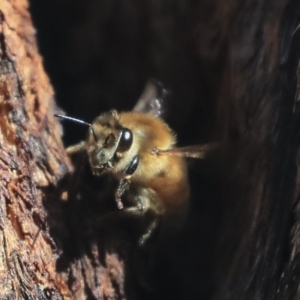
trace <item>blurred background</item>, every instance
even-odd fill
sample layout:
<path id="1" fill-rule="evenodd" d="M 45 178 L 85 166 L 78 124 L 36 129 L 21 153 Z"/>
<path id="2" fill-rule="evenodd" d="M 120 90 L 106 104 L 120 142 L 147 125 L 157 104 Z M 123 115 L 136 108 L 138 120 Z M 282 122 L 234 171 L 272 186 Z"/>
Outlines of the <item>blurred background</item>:
<path id="1" fill-rule="evenodd" d="M 133 107 L 149 78 L 160 80 L 172 93 L 171 101 L 167 105 L 167 121 L 179 134 L 180 143 L 193 143 L 210 139 L 214 128 L 213 115 L 218 73 L 221 66 L 222 48 L 217 32 L 218 28 L 213 22 L 213 13 L 208 17 L 207 12 L 214 9 L 214 4 L 210 1 L 146 1 L 128 0 L 124 1 L 94 0 L 87 1 L 65 0 L 44 1 L 30 0 L 30 6 L 34 23 L 36 27 L 39 46 L 44 59 L 44 64 L 55 89 L 57 102 L 67 114 L 90 122 L 102 112 L 114 108 L 118 110 L 129 110 Z M 65 125 L 72 130 L 65 135 L 69 142 L 76 142 L 80 138 L 77 129 L 74 135 L 73 126 Z"/>

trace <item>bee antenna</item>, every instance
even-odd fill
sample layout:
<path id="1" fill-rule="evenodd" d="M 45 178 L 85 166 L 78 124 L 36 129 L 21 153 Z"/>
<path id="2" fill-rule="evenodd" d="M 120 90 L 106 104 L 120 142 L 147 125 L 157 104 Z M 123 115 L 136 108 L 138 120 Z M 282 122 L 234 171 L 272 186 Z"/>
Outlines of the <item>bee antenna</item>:
<path id="1" fill-rule="evenodd" d="M 62 119 L 67 120 L 81 124 L 89 126 L 91 128 L 93 135 L 93 136 L 96 142 L 98 139 L 98 138 L 94 129 L 92 125 L 92 124 L 86 122 L 82 120 L 67 116 L 59 114 L 54 114 L 54 116 Z"/>

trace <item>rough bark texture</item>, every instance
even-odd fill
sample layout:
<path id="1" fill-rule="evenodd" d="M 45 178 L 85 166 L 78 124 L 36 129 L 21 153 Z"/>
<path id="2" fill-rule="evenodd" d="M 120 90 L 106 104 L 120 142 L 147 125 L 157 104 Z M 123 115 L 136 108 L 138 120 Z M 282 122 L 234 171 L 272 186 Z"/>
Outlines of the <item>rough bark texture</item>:
<path id="1" fill-rule="evenodd" d="M 0 241 L 1 248 L 0 253 L 0 299 L 59 299 L 68 294 L 67 284 L 59 280 L 56 271 L 56 249 L 48 230 L 46 213 L 43 204 L 46 200 L 44 189 L 56 183 L 68 170 L 67 159 L 59 137 L 61 133 L 59 126 L 54 121 L 53 114 L 55 107 L 53 100 L 53 92 L 43 68 L 41 58 L 37 51 L 35 34 L 27 8 L 27 1 L 12 1 L 0 0 L 0 149 L 0 177 L 0 218 L 1 222 Z"/>
<path id="2" fill-rule="evenodd" d="M 149 288 L 136 273 L 138 225 L 127 221 L 103 228 L 97 223 L 98 217 L 115 209 L 113 199 L 114 181 L 92 177 L 87 164 L 77 159 L 75 173 L 70 175 L 71 167 L 60 140 L 61 129 L 53 116 L 56 109 L 51 88 L 43 70 L 26 1 L 0 1 L 0 188 L 0 299 L 229 299 L 296 299 L 300 280 L 299 149 L 300 143 L 299 72 L 300 4 L 295 0 L 264 0 L 142 1 L 127 0 L 123 1 L 31 1 L 33 16 L 39 31 L 40 45 L 45 58 L 45 64 L 56 87 L 58 100 L 67 113 L 90 121 L 106 109 L 131 109 L 148 78 L 153 77 L 162 81 L 173 93 L 169 105 L 167 121 L 178 134 L 179 142 L 185 145 L 216 140 L 221 147 L 204 162 L 195 163 L 190 178 L 192 193 L 190 214 L 183 234 L 174 245 L 172 255 L 164 253 L 153 264 L 155 272 Z M 79 142 L 84 136 L 72 124 L 66 127 L 67 142 Z"/>

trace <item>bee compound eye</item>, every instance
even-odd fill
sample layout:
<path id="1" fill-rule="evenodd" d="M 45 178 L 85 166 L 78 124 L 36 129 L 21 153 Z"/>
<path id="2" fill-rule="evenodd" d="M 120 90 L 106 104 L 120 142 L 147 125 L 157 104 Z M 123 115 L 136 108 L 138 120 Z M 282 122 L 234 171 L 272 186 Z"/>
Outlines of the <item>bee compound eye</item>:
<path id="1" fill-rule="evenodd" d="M 129 176 L 133 175 L 137 168 L 139 164 L 139 158 L 136 154 L 136 156 L 134 156 L 132 160 L 128 166 L 124 173 L 126 174 L 124 175 L 129 175 Z"/>
<path id="2" fill-rule="evenodd" d="M 117 152 L 121 152 L 122 153 L 128 151 L 131 146 L 133 141 L 133 137 L 132 132 L 130 129 L 124 128 L 121 131 L 121 136 L 120 138 L 118 147 Z"/>

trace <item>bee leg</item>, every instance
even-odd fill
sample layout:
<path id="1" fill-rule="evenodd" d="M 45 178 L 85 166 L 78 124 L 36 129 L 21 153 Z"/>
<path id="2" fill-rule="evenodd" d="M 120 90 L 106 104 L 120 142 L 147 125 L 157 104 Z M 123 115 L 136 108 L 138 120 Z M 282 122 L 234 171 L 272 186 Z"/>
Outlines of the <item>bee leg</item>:
<path id="1" fill-rule="evenodd" d="M 147 229 L 145 233 L 139 238 L 138 244 L 140 247 L 144 247 L 147 242 L 151 237 L 156 229 L 157 229 L 158 225 L 158 218 L 155 218 L 150 224 Z"/>
<path id="2" fill-rule="evenodd" d="M 139 156 L 137 155 L 136 154 L 127 167 L 124 172 L 125 177 L 120 180 L 119 185 L 117 191 L 115 195 L 115 199 L 117 203 L 117 205 L 119 209 L 123 209 L 123 205 L 121 197 L 129 187 L 130 185 L 130 179 L 136 170 L 139 164 Z"/>
<path id="3" fill-rule="evenodd" d="M 115 195 L 115 199 L 118 207 L 118 209 L 123 209 L 123 205 L 121 197 L 129 187 L 130 183 L 130 180 L 126 178 L 122 178 L 124 179 L 121 179 L 116 193 Z"/>
<path id="4" fill-rule="evenodd" d="M 157 148 L 155 146 L 151 151 L 151 153 L 152 155 L 159 154 L 160 151 L 162 151 Z"/>
<path id="5" fill-rule="evenodd" d="M 83 141 L 79 143 L 69 147 L 66 150 L 69 155 L 70 155 L 83 151 L 85 148 L 85 142 Z"/>
<path id="6" fill-rule="evenodd" d="M 162 150 L 155 147 L 151 150 L 151 154 L 154 155 L 158 155 L 166 153 L 168 153 L 169 149 L 167 150 Z"/>
<path id="7" fill-rule="evenodd" d="M 156 210 L 152 210 L 153 215 L 154 213 L 153 219 L 148 226 L 145 233 L 139 238 L 138 244 L 140 247 L 144 247 L 148 241 L 152 236 L 156 229 L 158 228 L 159 224 L 159 220 L 160 213 Z M 137 198 L 138 206 L 140 209 L 141 214 L 145 214 L 144 213 L 151 208 L 151 203 L 147 197 L 146 199 L 142 196 L 138 196 Z"/>

